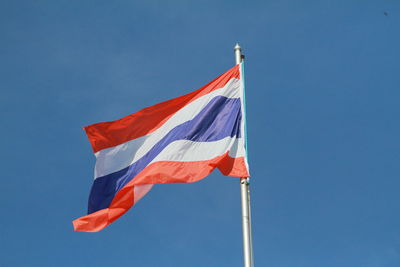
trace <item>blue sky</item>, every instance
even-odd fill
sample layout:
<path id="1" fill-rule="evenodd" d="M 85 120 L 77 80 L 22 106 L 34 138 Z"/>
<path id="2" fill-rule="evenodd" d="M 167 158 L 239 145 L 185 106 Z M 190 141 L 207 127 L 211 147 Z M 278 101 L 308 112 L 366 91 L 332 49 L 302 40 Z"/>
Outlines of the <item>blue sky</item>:
<path id="1" fill-rule="evenodd" d="M 116 119 L 148 106 L 195 90 L 234 65 L 233 46 L 239 41 L 245 52 L 250 165 L 252 174 L 252 204 L 255 265 L 271 267 L 389 267 L 400 266 L 400 181 L 399 102 L 400 96 L 399 53 L 400 41 L 400 2 L 396 0 L 364 1 L 313 1 L 276 0 L 272 1 L 0 1 L 0 105 L 2 185 L 0 189 L 0 266 L 174 266 L 242 266 L 242 249 L 239 180 L 214 173 L 198 183 L 159 185 L 118 221 L 97 234 L 78 233 L 72 230 L 72 220 L 85 214 L 95 159 L 81 126 Z"/>

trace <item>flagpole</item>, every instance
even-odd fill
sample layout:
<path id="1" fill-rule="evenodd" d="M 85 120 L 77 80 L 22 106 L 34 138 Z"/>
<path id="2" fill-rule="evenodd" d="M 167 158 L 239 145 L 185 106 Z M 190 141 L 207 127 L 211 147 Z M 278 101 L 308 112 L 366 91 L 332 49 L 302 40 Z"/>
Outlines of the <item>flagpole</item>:
<path id="1" fill-rule="evenodd" d="M 243 243 L 244 267 L 253 267 L 253 260 L 252 237 L 251 221 L 250 198 L 250 182 L 249 177 L 241 177 L 240 180 L 241 196 L 242 218 Z M 244 57 L 241 52 L 241 48 L 238 43 L 234 48 L 236 64 L 240 64 L 243 60 Z M 242 70 L 241 75 L 241 79 L 244 79 L 244 74 Z"/>

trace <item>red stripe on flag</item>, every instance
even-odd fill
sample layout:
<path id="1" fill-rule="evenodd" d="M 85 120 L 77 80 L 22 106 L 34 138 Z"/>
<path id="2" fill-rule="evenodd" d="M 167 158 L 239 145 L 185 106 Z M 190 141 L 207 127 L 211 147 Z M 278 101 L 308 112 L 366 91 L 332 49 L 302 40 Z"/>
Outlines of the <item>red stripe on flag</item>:
<path id="1" fill-rule="evenodd" d="M 233 78 L 240 79 L 240 74 L 239 65 L 237 65 L 228 71 L 201 88 L 191 93 L 145 108 L 133 114 L 127 116 L 118 120 L 93 124 L 85 127 L 84 128 L 95 153 L 103 149 L 115 146 L 148 134 L 156 130 L 174 114 L 183 107 L 196 99 L 213 91 L 223 87 Z"/>
<path id="2" fill-rule="evenodd" d="M 100 210 L 96 212 L 79 218 L 73 221 L 74 231 L 91 232 L 97 232 L 109 225 L 130 209 L 134 204 L 134 191 L 133 189 L 135 185 L 171 183 L 186 183 L 199 181 L 204 178 L 217 167 L 225 176 L 244 177 L 249 177 L 246 167 L 244 157 L 236 158 L 231 158 L 227 153 L 223 155 L 207 161 L 183 162 L 177 162 L 165 161 L 152 163 L 141 172 L 130 182 L 119 191 L 113 200 L 109 208 Z"/>

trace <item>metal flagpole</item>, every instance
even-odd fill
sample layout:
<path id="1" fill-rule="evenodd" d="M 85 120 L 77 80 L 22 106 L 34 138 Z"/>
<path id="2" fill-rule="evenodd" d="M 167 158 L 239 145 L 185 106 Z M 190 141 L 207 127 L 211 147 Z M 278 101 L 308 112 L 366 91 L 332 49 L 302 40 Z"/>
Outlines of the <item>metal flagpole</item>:
<path id="1" fill-rule="evenodd" d="M 243 241 L 244 267 L 254 267 L 253 259 L 252 238 L 251 221 L 250 198 L 250 181 L 248 177 L 243 177 L 240 179 L 241 195 L 242 217 Z M 243 60 L 243 58 L 239 44 L 237 44 L 234 48 L 236 64 L 240 64 Z M 243 70 L 240 75 L 243 76 Z M 240 77 L 243 79 L 245 77 Z"/>

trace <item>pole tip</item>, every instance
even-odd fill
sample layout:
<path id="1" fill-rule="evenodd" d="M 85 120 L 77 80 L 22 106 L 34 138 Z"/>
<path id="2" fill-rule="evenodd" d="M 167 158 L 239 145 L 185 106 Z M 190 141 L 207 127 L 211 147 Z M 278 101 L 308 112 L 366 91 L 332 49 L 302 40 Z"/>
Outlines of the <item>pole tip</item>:
<path id="1" fill-rule="evenodd" d="M 241 50 L 241 48 L 239 44 L 237 42 L 234 48 L 234 50 Z"/>

